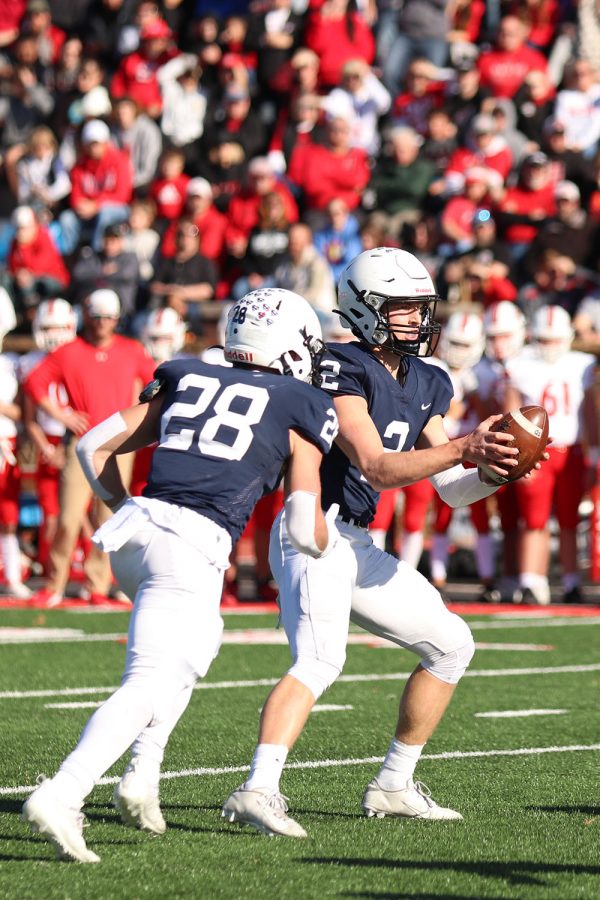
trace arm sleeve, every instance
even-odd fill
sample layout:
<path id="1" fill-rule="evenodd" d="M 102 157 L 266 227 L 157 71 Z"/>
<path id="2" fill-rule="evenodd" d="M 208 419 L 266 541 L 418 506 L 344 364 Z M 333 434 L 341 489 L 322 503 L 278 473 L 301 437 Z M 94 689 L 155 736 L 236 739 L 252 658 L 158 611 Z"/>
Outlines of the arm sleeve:
<path id="1" fill-rule="evenodd" d="M 487 485 L 480 481 L 478 469 L 465 469 L 461 464 L 435 475 L 430 476 L 429 480 L 436 490 L 441 499 L 451 507 L 454 508 L 467 506 L 494 493 L 500 485 Z"/>

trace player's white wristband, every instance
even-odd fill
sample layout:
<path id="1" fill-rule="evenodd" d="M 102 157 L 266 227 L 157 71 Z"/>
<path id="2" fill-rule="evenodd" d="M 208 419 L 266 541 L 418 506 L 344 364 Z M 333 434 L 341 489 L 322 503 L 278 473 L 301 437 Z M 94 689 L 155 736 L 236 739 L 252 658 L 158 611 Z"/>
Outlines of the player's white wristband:
<path id="1" fill-rule="evenodd" d="M 500 484 L 488 485 L 480 482 L 478 469 L 465 469 L 461 463 L 443 472 L 430 476 L 429 480 L 432 484 L 443 501 L 453 508 L 467 506 L 494 493 L 498 488 Z"/>
<path id="2" fill-rule="evenodd" d="M 86 478 L 96 495 L 110 506 L 113 496 L 100 482 L 94 463 L 94 454 L 103 444 L 127 430 L 127 426 L 121 414 L 117 412 L 93 428 L 80 438 L 77 445 L 76 452 Z"/>
<path id="3" fill-rule="evenodd" d="M 326 519 L 328 530 L 328 543 L 324 550 L 319 549 L 315 539 L 316 503 L 317 494 L 311 492 L 303 491 L 293 491 L 284 502 L 287 533 L 294 548 L 300 552 L 316 558 L 321 558 L 329 553 L 337 541 L 339 534 L 334 521 L 340 507 L 334 506 L 327 512 Z"/>

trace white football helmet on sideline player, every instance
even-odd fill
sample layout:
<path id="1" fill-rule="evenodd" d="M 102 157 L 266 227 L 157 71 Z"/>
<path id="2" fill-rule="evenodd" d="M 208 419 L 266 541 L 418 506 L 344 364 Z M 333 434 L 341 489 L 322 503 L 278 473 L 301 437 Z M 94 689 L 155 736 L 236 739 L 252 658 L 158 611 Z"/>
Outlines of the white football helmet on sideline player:
<path id="1" fill-rule="evenodd" d="M 502 363 L 518 354 L 524 346 L 526 332 L 524 315 L 513 302 L 504 300 L 493 304 L 484 313 L 483 321 L 486 343 L 486 354 L 489 359 Z"/>
<path id="2" fill-rule="evenodd" d="M 538 309 L 533 317 L 531 327 L 531 338 L 532 344 L 539 357 L 548 363 L 554 363 L 570 350 L 574 334 L 570 316 L 561 306 L 547 305 Z"/>
<path id="3" fill-rule="evenodd" d="M 309 383 L 320 383 L 319 362 L 324 349 L 320 322 L 314 310 L 304 298 L 289 290 L 277 288 L 266 288 L 251 291 L 234 304 L 229 311 L 226 328 L 224 350 L 225 360 L 231 363 L 269 368 Z"/>
<path id="4" fill-rule="evenodd" d="M 453 312 L 443 327 L 440 342 L 440 355 L 450 368 L 456 370 L 473 368 L 481 358 L 483 354 L 485 343 L 482 318 L 475 313 L 461 312 Z"/>
<path id="5" fill-rule="evenodd" d="M 70 304 L 63 297 L 41 302 L 37 309 L 32 324 L 32 332 L 36 346 L 40 351 L 49 352 L 75 339 L 77 326 L 76 314 Z"/>
<path id="6" fill-rule="evenodd" d="M 435 321 L 435 309 L 439 298 L 430 275 L 425 267 L 412 253 L 396 248 L 380 247 L 362 252 L 346 268 L 339 279 L 338 292 L 339 314 L 349 325 L 355 336 L 371 345 L 381 345 L 399 355 L 430 356 L 434 351 L 442 326 Z M 391 332 L 387 316 L 386 303 L 422 304 L 423 312 L 418 339 L 413 341 L 402 341 L 396 335 L 403 328 L 397 325 Z M 406 325 L 404 330 L 414 332 L 414 327 Z"/>
<path id="7" fill-rule="evenodd" d="M 152 358 L 159 364 L 173 358 L 183 347 L 185 342 L 186 326 L 178 313 L 173 308 L 167 307 L 151 311 L 142 327 L 140 338 L 142 343 Z"/>

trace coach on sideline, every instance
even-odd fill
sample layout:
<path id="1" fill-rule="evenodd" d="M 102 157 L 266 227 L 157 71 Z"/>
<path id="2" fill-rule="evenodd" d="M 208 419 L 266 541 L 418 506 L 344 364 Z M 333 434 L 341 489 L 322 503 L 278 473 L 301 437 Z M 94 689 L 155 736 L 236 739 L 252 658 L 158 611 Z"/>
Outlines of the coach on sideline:
<path id="1" fill-rule="evenodd" d="M 23 388 L 41 408 L 63 423 L 67 429 L 64 467 L 61 475 L 60 492 L 60 508 L 57 529 L 49 554 L 49 571 L 46 585 L 37 592 L 32 601 L 36 606 L 53 607 L 62 601 L 69 574 L 72 555 L 92 494 L 75 452 L 79 436 L 118 410 L 130 406 L 135 400 L 142 386 L 152 378 L 154 363 L 141 344 L 134 340 L 115 334 L 121 311 L 118 295 L 112 290 L 100 289 L 91 293 L 83 302 L 83 334 L 51 353 L 29 374 Z M 93 546 L 85 562 L 85 580 L 82 596 L 94 603 L 104 602 L 109 591 L 111 576 L 108 556 Z M 52 383 L 65 385 L 70 405 L 66 410 L 56 405 L 48 391 Z M 95 497 L 93 509 L 96 527 L 107 520 L 111 514 L 107 506 Z M 124 481 L 128 484 L 131 475 L 132 455 L 120 456 Z"/>

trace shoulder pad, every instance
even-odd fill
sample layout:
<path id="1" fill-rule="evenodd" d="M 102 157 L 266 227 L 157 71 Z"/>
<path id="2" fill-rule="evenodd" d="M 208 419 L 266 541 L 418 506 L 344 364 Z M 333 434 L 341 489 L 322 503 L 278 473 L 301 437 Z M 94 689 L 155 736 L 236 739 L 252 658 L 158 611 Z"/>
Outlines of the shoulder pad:
<path id="1" fill-rule="evenodd" d="M 140 403 L 146 403 L 151 401 L 165 386 L 165 381 L 160 378 L 155 378 L 145 386 L 138 397 Z"/>

